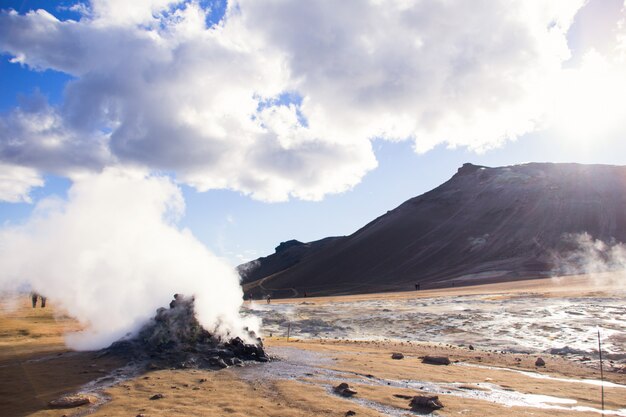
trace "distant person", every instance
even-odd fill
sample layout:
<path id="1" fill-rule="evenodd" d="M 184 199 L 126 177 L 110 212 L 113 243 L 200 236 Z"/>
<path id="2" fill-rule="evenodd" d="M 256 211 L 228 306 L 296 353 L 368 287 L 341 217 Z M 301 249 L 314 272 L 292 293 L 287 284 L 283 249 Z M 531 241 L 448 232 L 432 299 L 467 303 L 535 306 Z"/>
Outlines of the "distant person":
<path id="1" fill-rule="evenodd" d="M 41 308 L 45 308 L 46 307 L 46 303 L 47 297 L 43 296 L 41 296 Z"/>
<path id="2" fill-rule="evenodd" d="M 267 304 L 270 304 L 271 302 L 271 297 L 269 294 L 267 297 Z"/>
<path id="3" fill-rule="evenodd" d="M 418 291 L 420 290 L 420 285 L 421 284 L 417 283 L 415 285 L 415 290 Z"/>
<path id="4" fill-rule="evenodd" d="M 307 293 L 305 290 L 303 296 L 305 298 L 307 297 Z"/>
<path id="5" fill-rule="evenodd" d="M 38 297 L 39 299 L 39 294 L 38 294 L 35 292 L 31 292 L 31 294 L 32 308 L 36 308 Z"/>
<path id="6" fill-rule="evenodd" d="M 176 307 L 181 298 L 181 295 L 177 293 L 173 296 L 174 299 L 170 302 L 169 306 L 171 310 L 172 309 Z"/>

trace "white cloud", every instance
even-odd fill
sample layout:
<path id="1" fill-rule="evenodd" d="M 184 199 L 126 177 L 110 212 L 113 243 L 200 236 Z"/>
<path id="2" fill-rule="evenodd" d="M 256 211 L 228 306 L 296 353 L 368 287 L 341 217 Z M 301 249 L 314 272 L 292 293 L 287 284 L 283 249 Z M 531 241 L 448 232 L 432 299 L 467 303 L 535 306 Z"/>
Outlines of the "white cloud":
<path id="1" fill-rule="evenodd" d="M 626 62 L 621 62 L 619 57 L 611 59 L 591 50 L 584 55 L 578 67 L 565 69 L 557 83 L 557 92 L 551 117 L 556 134 L 569 144 L 584 149 L 590 149 L 599 143 L 623 140 L 626 129 L 626 107 L 625 103 L 626 91 Z"/>
<path id="2" fill-rule="evenodd" d="M 66 89 L 64 102 L 57 107 L 43 106 L 41 113 L 56 121 L 50 133 L 13 128 L 19 143 L 1 155 L 3 160 L 43 170 L 61 169 L 65 153 L 71 166 L 86 154 L 84 166 L 90 170 L 117 163 L 141 165 L 158 170 L 175 171 L 177 179 L 201 190 L 224 188 L 237 190 L 261 200 L 280 201 L 291 197 L 314 200 L 350 189 L 377 165 L 370 142 L 373 138 L 414 141 L 417 152 L 425 152 L 439 144 L 482 150 L 501 145 L 541 126 L 563 61 L 570 57 L 565 34 L 582 1 L 483 1 L 467 3 L 440 1 L 324 1 L 308 2 L 277 0 L 262 2 L 243 0 L 230 2 L 226 16 L 218 26 L 206 27 L 207 12 L 198 3 L 163 0 L 128 2 L 98 0 L 91 3 L 91 12 L 78 22 L 62 22 L 43 11 L 20 15 L 14 12 L 0 14 L 0 48 L 13 56 L 15 61 L 34 68 L 52 68 L 75 76 Z M 46 135 L 63 131 L 58 163 L 50 165 L 44 152 L 30 155 L 29 148 L 40 149 Z M 0 136 L 0 147 L 7 149 L 7 139 Z"/>
<path id="3" fill-rule="evenodd" d="M 111 156 L 108 147 L 108 136 L 100 132 L 92 132 L 86 140 L 80 131 L 70 126 L 58 111 L 49 105 L 41 94 L 36 93 L 32 96 L 21 100 L 21 105 L 0 118 L 0 158 L 12 164 L 18 164 L 25 167 L 32 167 L 41 170 L 69 176 L 76 171 L 93 170 L 98 170 L 114 160 Z"/>
<path id="4" fill-rule="evenodd" d="M 246 29 L 286 52 L 293 79 L 306 99 L 302 110 L 309 120 L 309 125 L 323 136 L 383 137 L 392 140 L 414 139 L 417 150 L 423 152 L 440 143 L 477 149 L 489 148 L 534 129 L 542 114 L 546 91 L 560 70 L 562 61 L 569 57 L 565 36 L 572 18 L 583 2 L 501 2 L 487 1 L 467 3 L 441 2 L 315 2 L 302 8 L 297 2 L 270 1 L 262 3 L 242 0 L 238 4 Z"/>
<path id="5" fill-rule="evenodd" d="M 626 63 L 626 2 L 625 0 L 622 10 L 622 18 L 618 22 L 618 26 L 615 34 L 616 38 L 616 50 L 618 59 L 620 63 Z"/>
<path id="6" fill-rule="evenodd" d="M 157 21 L 160 13 L 167 10 L 171 6 L 183 2 L 183 0 L 135 0 L 131 1 L 123 0 L 91 0 L 91 13 L 94 17 L 97 24 L 110 25 L 125 25 L 148 24 Z"/>
<path id="7" fill-rule="evenodd" d="M 4 201 L 16 203 L 19 202 L 26 202 L 30 203 L 31 199 L 29 194 L 32 188 L 44 186 L 44 181 L 35 169 L 15 165 L 11 165 L 0 163 L 0 201 Z"/>

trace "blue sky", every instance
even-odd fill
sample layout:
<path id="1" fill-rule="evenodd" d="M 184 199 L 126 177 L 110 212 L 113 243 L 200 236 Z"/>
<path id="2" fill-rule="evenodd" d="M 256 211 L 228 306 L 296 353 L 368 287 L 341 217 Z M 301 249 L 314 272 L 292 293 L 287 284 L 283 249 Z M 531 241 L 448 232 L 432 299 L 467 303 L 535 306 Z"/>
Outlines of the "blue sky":
<path id="1" fill-rule="evenodd" d="M 187 43 L 183 30 L 165 32 L 163 27 L 199 30 L 188 15 L 178 18 L 184 25 L 166 17 L 190 8 L 184 3 L 160 11 L 161 37 L 177 45 L 171 50 L 188 66 L 173 73 L 158 80 L 170 67 L 145 77 L 160 60 L 141 70 L 143 89 L 155 87 L 155 94 L 137 99 L 129 92 L 106 111 L 116 116 L 86 128 L 74 120 L 93 117 L 86 109 L 71 107 L 79 97 L 87 108 L 91 100 L 114 100 L 97 88 L 127 88 L 117 77 L 123 68 L 131 74 L 135 66 L 123 61 L 106 75 L 107 66 L 86 67 L 67 58 L 61 64 L 34 47 L 39 40 L 35 36 L 29 45 L 22 45 L 9 30 L 0 33 L 0 111 L 7 127 L 17 125 L 10 113 L 26 108 L 34 93 L 43 95 L 48 101 L 40 112 L 49 111 L 63 124 L 55 132 L 70 132 L 73 138 L 92 134 L 91 141 L 113 132 L 111 149 L 117 163 L 146 166 L 154 172 L 167 172 L 177 179 L 187 207 L 179 226 L 186 227 L 215 254 L 228 259 L 231 264 L 269 254 L 279 242 L 290 239 L 309 241 L 333 235 L 347 235 L 408 199 L 445 182 L 465 161 L 493 167 L 534 161 L 626 164 L 623 126 L 613 121 L 621 119 L 624 102 L 610 94 L 620 74 L 618 23 L 624 17 L 622 1 L 591 0 L 576 13 L 573 22 L 564 23 L 563 36 L 572 57 L 552 58 L 562 50 L 536 50 L 537 60 L 523 61 L 529 67 L 511 87 L 496 75 L 510 70 L 507 60 L 525 59 L 510 51 L 463 57 L 463 66 L 451 81 L 430 80 L 429 75 L 447 71 L 448 56 L 424 55 L 442 60 L 443 69 L 402 61 L 402 51 L 392 54 L 368 50 L 370 73 L 393 79 L 363 88 L 369 77 L 341 61 L 345 51 L 335 56 L 308 38 L 306 28 L 283 27 L 285 19 L 296 22 L 301 16 L 301 6 L 276 10 L 272 16 L 285 13 L 286 18 L 274 25 L 288 40 L 268 29 L 258 27 L 272 11 L 256 10 L 253 4 L 241 1 L 224 24 L 225 2 L 199 2 L 197 8 L 204 11 L 205 30 L 218 23 L 224 26 L 222 32 L 207 35 L 205 45 Z M 205 148 L 192 138 L 197 132 L 185 125 L 159 137 L 170 125 L 160 119 L 173 108 L 157 108 L 159 89 L 178 88 L 172 98 L 177 110 L 188 105 L 190 125 L 225 108 L 216 123 L 238 112 L 239 103 L 206 101 L 206 96 L 177 92 L 185 89 L 184 81 L 194 82 L 196 59 L 185 61 L 189 50 L 207 60 L 199 69 L 202 77 L 215 72 L 219 83 L 206 93 L 210 95 L 228 79 L 255 79 L 245 92 L 236 85 L 215 97 L 238 97 L 252 90 L 262 98 L 249 105 L 260 125 L 251 128 L 228 124 L 210 132 L 225 132 L 226 141 L 249 135 L 256 145 L 247 138 L 239 148 L 204 153 L 197 163 L 194 157 Z M 38 201 L 53 194 L 64 198 L 77 170 L 97 171 L 112 163 L 102 154 L 92 150 L 78 156 L 92 162 L 82 165 L 73 158 L 65 165 L 62 152 L 52 158 L 43 152 L 39 160 L 26 154 L 11 160 L 13 152 L 1 152 L 2 162 L 26 166 L 41 175 L 46 185 L 29 189 L 30 202 L 0 202 L 0 220 L 6 225 L 27 221 Z M 2 1 L 2 9 L 14 9 L 22 16 L 41 7 L 60 20 L 99 21 L 117 30 L 125 25 L 158 31 L 151 18 L 136 18 L 133 9 L 124 20 L 105 7 L 95 5 L 89 16 L 70 10 L 73 1 Z M 556 109 L 556 122 L 537 123 L 531 128 L 526 127 L 539 116 L 525 112 L 533 106 L 511 99 L 519 83 L 546 71 L 554 71 L 554 80 L 573 79 L 546 107 L 548 113 Z M 228 53 L 207 44 L 218 36 L 228 39 L 245 39 L 264 53 L 240 57 L 242 63 L 231 72 L 219 58 Z M 154 114 L 145 115 L 147 138 L 135 143 L 124 128 L 127 108 L 147 102 Z M 480 88 L 463 87 L 466 78 L 477 85 L 501 83 L 513 93 L 485 92 L 495 96 L 496 106 L 487 105 Z M 319 32 L 337 23 L 347 35 L 362 29 L 351 20 L 332 22 L 319 6 Z M 525 39 L 497 28 L 514 48 L 540 48 L 532 35 Z M 423 42 L 449 42 L 449 34 L 424 23 Z M 605 95 L 596 96 L 599 70 L 611 80 Z M 416 10 L 414 20 L 419 28 L 420 16 L 447 12 L 453 22 L 455 11 Z M 254 159 L 231 163 L 219 155 L 259 155 Z M 528 87 L 528 103 L 534 104 L 541 89 L 533 84 Z M 371 120 L 385 113 L 390 108 L 389 122 L 368 124 Z M 441 94 L 459 81 L 458 98 Z M 476 105 L 488 115 L 479 120 L 467 107 Z M 461 115 L 467 126 L 446 115 L 449 106 L 450 114 Z M 177 75 L 188 68 L 190 78 L 176 81 Z M 128 42 L 129 54 L 136 43 L 143 42 L 141 36 Z M 426 78 L 413 90 L 412 76 Z M 384 46 L 389 39 L 375 38 L 370 43 Z M 12 139 L 32 131 L 14 129 Z M 23 63 L 9 61 L 23 51 Z M 396 81 L 408 78 L 407 84 L 396 90 Z M 60 40 L 48 47 L 70 48 Z M 488 72 L 480 69 L 485 62 L 496 67 Z M 177 154 L 178 148 L 192 147 L 190 153 Z M 247 28 L 233 36 L 237 23 Z M 151 54 L 136 65 L 156 59 Z M 341 52 L 341 38 L 332 39 Z M 279 73 L 286 64 L 289 68 L 288 75 Z M 431 112 L 438 123 L 429 126 Z M 263 135 L 253 136 L 258 129 L 267 129 Z M 346 167 L 333 179 L 335 168 Z M 226 146 L 219 139 L 210 146 Z M 276 132 L 278 143 L 267 137 Z M 442 90 L 430 90 L 440 81 Z M 84 152 L 83 146 L 66 152 Z M 353 79 L 359 79 L 358 87 L 350 86 Z M 83 61 L 98 60 L 88 54 Z M 320 65 L 306 67 L 307 60 Z M 182 141 L 172 147 L 171 138 Z M 575 90 L 589 82 L 588 89 Z M 256 183 L 255 176 L 268 180 Z M 402 118 L 394 116 L 406 110 Z"/>

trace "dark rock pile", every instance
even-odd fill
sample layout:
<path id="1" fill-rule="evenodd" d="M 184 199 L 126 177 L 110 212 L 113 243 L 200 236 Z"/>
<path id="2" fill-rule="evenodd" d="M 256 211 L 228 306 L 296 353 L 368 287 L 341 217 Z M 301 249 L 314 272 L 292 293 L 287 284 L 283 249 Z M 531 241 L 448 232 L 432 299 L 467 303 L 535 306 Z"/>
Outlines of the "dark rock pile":
<path id="1" fill-rule="evenodd" d="M 413 411 L 422 411 L 431 412 L 440 409 L 444 407 L 440 400 L 439 400 L 438 396 L 425 396 L 419 395 L 413 397 L 409 405 Z"/>
<path id="2" fill-rule="evenodd" d="M 448 357 L 438 356 L 432 356 L 428 355 L 424 357 L 423 356 L 422 362 L 426 364 L 437 365 L 450 365 L 451 361 Z"/>
<path id="3" fill-rule="evenodd" d="M 333 388 L 333 391 L 338 394 L 344 397 L 350 397 L 357 394 L 358 393 L 354 389 L 350 388 L 348 384 L 344 382 Z"/>
<path id="4" fill-rule="evenodd" d="M 248 332 L 249 339 L 255 343 L 247 343 L 239 337 L 227 339 L 211 333 L 202 327 L 196 318 L 194 307 L 194 298 L 176 294 L 168 309 L 159 307 L 154 318 L 148 323 L 133 337 L 118 341 L 102 351 L 101 355 L 112 355 L 121 356 L 133 361 L 145 362 L 150 369 L 179 368 L 192 368 L 219 369 L 231 366 L 240 366 L 246 361 L 266 362 L 269 360 L 263 348 L 262 340 L 252 331 Z"/>

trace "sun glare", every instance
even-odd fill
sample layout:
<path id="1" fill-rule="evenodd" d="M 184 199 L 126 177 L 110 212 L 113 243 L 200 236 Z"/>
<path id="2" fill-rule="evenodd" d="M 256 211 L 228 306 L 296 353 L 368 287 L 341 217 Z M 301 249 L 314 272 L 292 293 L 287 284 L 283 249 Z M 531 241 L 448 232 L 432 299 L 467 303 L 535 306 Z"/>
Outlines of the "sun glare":
<path id="1" fill-rule="evenodd" d="M 557 93 L 552 118 L 553 126 L 557 131 L 559 136 L 570 145 L 578 146 L 584 149 L 590 148 L 599 142 L 611 141 L 616 140 L 621 128 L 626 124 L 624 120 L 625 110 L 621 104 L 626 91 L 626 80 L 620 68 L 612 62 L 593 51 L 586 54 L 579 67 L 565 70 L 562 77 L 557 83 Z"/>

